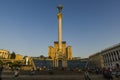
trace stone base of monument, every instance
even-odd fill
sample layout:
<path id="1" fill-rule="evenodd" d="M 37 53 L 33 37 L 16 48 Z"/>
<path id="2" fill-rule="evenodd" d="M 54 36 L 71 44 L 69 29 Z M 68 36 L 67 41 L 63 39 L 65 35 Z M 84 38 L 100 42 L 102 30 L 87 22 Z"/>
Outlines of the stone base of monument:
<path id="1" fill-rule="evenodd" d="M 20 70 L 31 70 L 33 67 L 29 65 L 24 65 L 26 66 L 22 66 L 21 65 Z"/>

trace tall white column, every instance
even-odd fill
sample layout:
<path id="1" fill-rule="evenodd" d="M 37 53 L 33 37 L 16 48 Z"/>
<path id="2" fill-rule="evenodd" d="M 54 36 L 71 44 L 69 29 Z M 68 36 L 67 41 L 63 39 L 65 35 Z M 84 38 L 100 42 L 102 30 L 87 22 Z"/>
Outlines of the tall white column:
<path id="1" fill-rule="evenodd" d="M 120 50 L 118 50 L 119 56 L 119 61 L 120 59 Z"/>
<path id="2" fill-rule="evenodd" d="M 59 13 L 57 14 L 58 18 L 58 48 L 60 52 L 62 49 L 62 13 Z"/>
<path id="3" fill-rule="evenodd" d="M 60 5 L 57 7 L 59 12 L 58 13 L 57 15 L 58 19 L 58 51 L 61 52 L 62 48 L 62 10 L 63 6 L 61 5 Z"/>
<path id="4" fill-rule="evenodd" d="M 112 51 L 113 55 L 114 63 L 116 59 L 115 58 L 114 51 Z"/>

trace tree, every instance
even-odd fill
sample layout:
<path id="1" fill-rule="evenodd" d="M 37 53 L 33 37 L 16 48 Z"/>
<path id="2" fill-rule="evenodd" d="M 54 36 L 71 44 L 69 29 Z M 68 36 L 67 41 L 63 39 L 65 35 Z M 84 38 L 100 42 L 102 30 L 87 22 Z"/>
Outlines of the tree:
<path id="1" fill-rule="evenodd" d="M 0 59 L 0 65 L 3 65 L 3 63 Z"/>
<path id="2" fill-rule="evenodd" d="M 16 56 L 15 52 L 12 52 L 11 55 L 11 59 L 15 59 L 16 57 Z"/>
<path id="3" fill-rule="evenodd" d="M 6 62 L 6 65 L 12 66 L 12 62 Z"/>
<path id="4" fill-rule="evenodd" d="M 18 61 L 16 61 L 12 63 L 12 66 L 16 67 L 20 67 L 22 63 Z"/>
<path id="5" fill-rule="evenodd" d="M 48 59 L 52 59 L 51 55 L 50 57 L 49 55 Z"/>
<path id="6" fill-rule="evenodd" d="M 44 58 L 44 55 L 40 55 L 40 58 Z"/>

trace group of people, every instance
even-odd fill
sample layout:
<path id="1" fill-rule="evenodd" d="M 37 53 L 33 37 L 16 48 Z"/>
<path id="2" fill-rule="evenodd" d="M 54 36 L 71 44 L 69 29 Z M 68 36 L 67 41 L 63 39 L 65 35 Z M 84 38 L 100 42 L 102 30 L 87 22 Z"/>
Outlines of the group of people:
<path id="1" fill-rule="evenodd" d="M 105 78 L 108 80 L 113 80 L 113 77 L 112 72 L 113 72 L 112 68 L 109 68 L 105 69 L 104 67 L 103 72 L 104 79 Z M 86 69 L 84 73 L 84 80 L 92 80 L 89 74 L 88 69 Z M 116 68 L 115 73 L 116 71 L 115 76 L 117 78 L 119 78 L 120 74 L 118 73 L 120 73 L 120 69 L 119 65 L 116 65 Z M 18 77 L 19 75 L 19 70 L 17 68 L 14 72 L 14 77 Z M 0 66 L 0 80 L 2 80 L 1 75 L 3 68 L 4 67 Z M 30 72 L 31 75 L 34 75 L 35 73 L 34 69 L 32 68 Z"/>
<path id="2" fill-rule="evenodd" d="M 108 80 L 113 80 L 113 74 L 114 72 L 114 76 L 117 78 L 119 78 L 120 74 L 120 69 L 119 64 L 116 64 L 116 66 L 114 70 L 111 68 L 104 69 L 106 68 L 103 69 L 103 74 L 104 78 L 106 78 Z"/>
<path id="3" fill-rule="evenodd" d="M 120 67 L 119 64 L 116 64 L 116 66 L 114 70 L 112 68 L 105 68 L 102 70 L 102 73 L 105 79 L 107 80 L 114 80 L 114 77 L 119 79 L 120 76 Z M 86 69 L 86 71 L 84 72 L 84 80 L 91 80 L 90 74 L 89 76 L 88 69 Z M 113 76 L 115 76 L 113 77 Z M 114 74 L 114 75 L 113 74 Z"/>
<path id="4" fill-rule="evenodd" d="M 106 78 L 108 80 L 113 80 L 112 71 L 112 69 L 110 68 L 106 69 L 103 69 L 103 74 L 104 78 Z"/>

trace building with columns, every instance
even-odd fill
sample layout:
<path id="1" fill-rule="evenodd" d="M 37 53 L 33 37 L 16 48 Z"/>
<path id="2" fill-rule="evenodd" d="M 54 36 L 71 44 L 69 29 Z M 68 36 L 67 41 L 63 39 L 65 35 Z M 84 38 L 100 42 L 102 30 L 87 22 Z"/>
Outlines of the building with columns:
<path id="1" fill-rule="evenodd" d="M 0 59 L 9 59 L 10 55 L 9 51 L 2 49 L 0 49 Z"/>
<path id="2" fill-rule="evenodd" d="M 111 68 L 115 68 L 117 63 L 119 66 L 120 64 L 120 43 L 118 44 L 117 44 L 108 48 L 105 49 L 101 51 L 102 57 L 103 55 L 104 65 L 107 69 L 108 68 L 110 67 Z"/>
<path id="3" fill-rule="evenodd" d="M 102 68 L 104 67 L 107 68 L 116 68 L 116 64 L 120 66 L 120 43 L 118 44 L 117 44 L 102 50 L 101 51 L 89 56 L 89 62 L 93 63 L 94 65 Z"/>
<path id="4" fill-rule="evenodd" d="M 72 60 L 72 46 L 66 46 L 66 42 L 64 41 L 62 41 L 62 49 L 61 50 L 63 54 L 64 52 L 65 56 L 66 54 L 67 60 Z M 54 44 L 54 46 L 49 46 L 48 49 L 48 57 L 49 57 L 54 60 L 56 52 L 57 52 L 58 48 L 58 41 L 55 41 Z"/>

